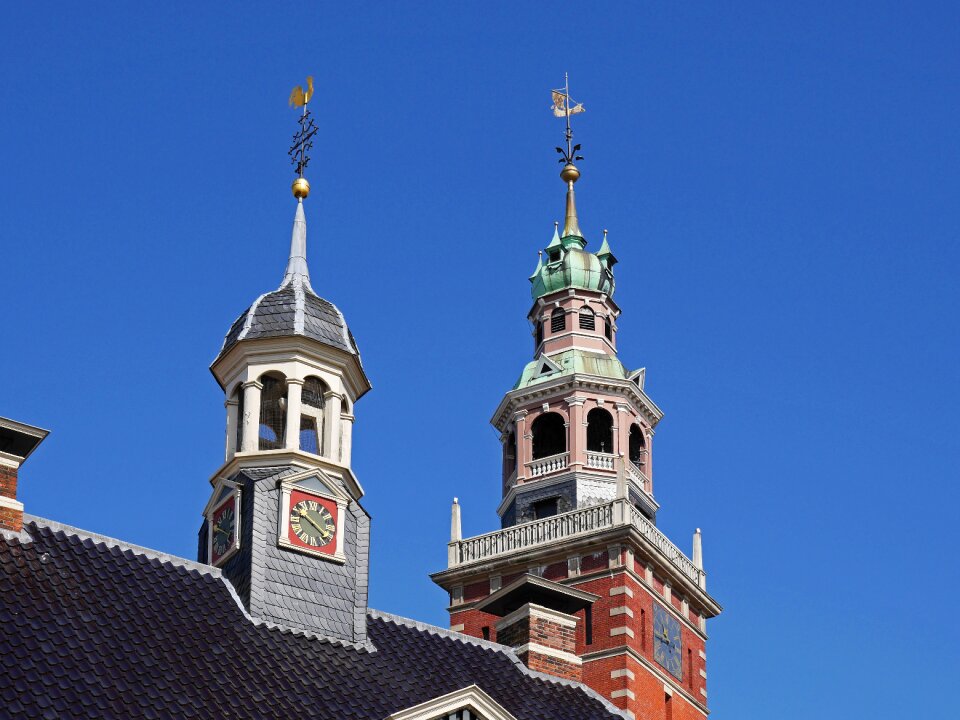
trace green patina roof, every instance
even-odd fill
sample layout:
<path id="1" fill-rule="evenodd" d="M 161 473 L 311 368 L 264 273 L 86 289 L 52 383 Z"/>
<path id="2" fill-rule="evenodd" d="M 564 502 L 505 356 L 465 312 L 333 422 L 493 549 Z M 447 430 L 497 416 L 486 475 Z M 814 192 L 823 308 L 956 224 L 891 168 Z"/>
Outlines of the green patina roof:
<path id="1" fill-rule="evenodd" d="M 556 232 L 553 239 L 546 249 L 546 256 L 540 260 L 534 273 L 530 278 L 532 285 L 531 291 L 533 300 L 566 288 L 586 289 L 605 293 L 612 297 L 616 288 L 612 270 L 615 261 L 605 237 L 600 254 L 593 254 L 583 249 L 587 242 L 581 237 L 571 235 L 559 238 Z M 556 261 L 550 261 L 550 254 L 559 252 L 560 256 Z"/>
<path id="2" fill-rule="evenodd" d="M 537 371 L 543 362 L 543 358 L 539 357 L 527 364 L 513 389 L 518 389 L 527 387 L 566 375 L 576 373 L 586 374 L 620 380 L 627 379 L 629 372 L 616 357 L 598 353 L 587 352 L 579 349 L 569 349 L 547 357 L 555 364 L 560 367 L 559 371 L 537 375 Z"/>

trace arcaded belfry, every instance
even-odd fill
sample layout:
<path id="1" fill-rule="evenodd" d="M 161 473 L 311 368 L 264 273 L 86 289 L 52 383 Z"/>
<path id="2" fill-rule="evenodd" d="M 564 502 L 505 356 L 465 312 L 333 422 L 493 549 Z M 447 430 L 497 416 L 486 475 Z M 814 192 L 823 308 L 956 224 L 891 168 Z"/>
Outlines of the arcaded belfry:
<path id="1" fill-rule="evenodd" d="M 450 594 L 450 628 L 512 646 L 530 668 L 587 684 L 635 717 L 704 718 L 707 713 L 706 668 L 706 621 L 720 613 L 722 607 L 707 593 L 700 531 L 695 532 L 693 558 L 689 558 L 655 526 L 659 505 L 654 495 L 653 436 L 663 413 L 645 392 L 646 369 L 623 365 L 617 351 L 620 309 L 614 301 L 616 260 L 604 229 L 598 251 L 590 252 L 575 200 L 580 145 L 573 145 L 570 116 L 584 111 L 584 106 L 571 100 L 568 84 L 552 93 L 554 116 L 566 118 L 565 147 L 558 147 L 566 198 L 562 231 L 558 223 L 530 278 L 533 305 L 529 310 L 533 355 L 490 419 L 502 440 L 501 529 L 476 537 L 462 538 L 455 532 L 448 546 L 448 568 L 431 577 Z M 460 505 L 454 505 L 453 524 L 459 529 Z"/>

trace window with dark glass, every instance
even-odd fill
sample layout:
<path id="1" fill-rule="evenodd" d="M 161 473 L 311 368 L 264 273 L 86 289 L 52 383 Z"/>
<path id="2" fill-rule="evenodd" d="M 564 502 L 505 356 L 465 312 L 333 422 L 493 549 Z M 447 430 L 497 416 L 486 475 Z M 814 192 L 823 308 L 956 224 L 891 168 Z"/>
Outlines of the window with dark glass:
<path id="1" fill-rule="evenodd" d="M 544 337 L 544 322 L 541 320 L 537 320 L 536 325 L 535 350 L 542 344 Z"/>
<path id="2" fill-rule="evenodd" d="M 533 503 L 533 508 L 534 519 L 541 519 L 553 516 L 558 514 L 558 497 L 554 497 L 537 501 Z"/>
<path id="3" fill-rule="evenodd" d="M 611 321 L 609 317 L 604 318 L 604 335 L 608 341 L 612 342 L 612 328 Z"/>

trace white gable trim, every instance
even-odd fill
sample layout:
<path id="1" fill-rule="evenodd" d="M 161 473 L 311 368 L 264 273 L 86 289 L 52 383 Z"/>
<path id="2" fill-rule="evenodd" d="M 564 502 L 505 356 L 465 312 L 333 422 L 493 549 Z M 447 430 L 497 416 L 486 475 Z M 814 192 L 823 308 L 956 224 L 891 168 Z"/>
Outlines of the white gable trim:
<path id="1" fill-rule="evenodd" d="M 388 716 L 387 720 L 437 720 L 458 712 L 462 710 L 468 710 L 471 716 L 481 718 L 485 720 L 516 720 L 513 716 L 475 684 L 459 690 L 436 698 Z"/>

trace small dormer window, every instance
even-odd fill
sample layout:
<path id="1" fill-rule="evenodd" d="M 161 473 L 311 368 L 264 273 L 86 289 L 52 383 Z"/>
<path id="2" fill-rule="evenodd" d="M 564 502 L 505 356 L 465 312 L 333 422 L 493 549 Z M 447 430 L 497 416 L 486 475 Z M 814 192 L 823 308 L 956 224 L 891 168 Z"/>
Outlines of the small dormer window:
<path id="1" fill-rule="evenodd" d="M 548 258 L 551 263 L 555 262 L 559 262 L 561 259 L 561 251 L 558 249 L 548 250 Z"/>

